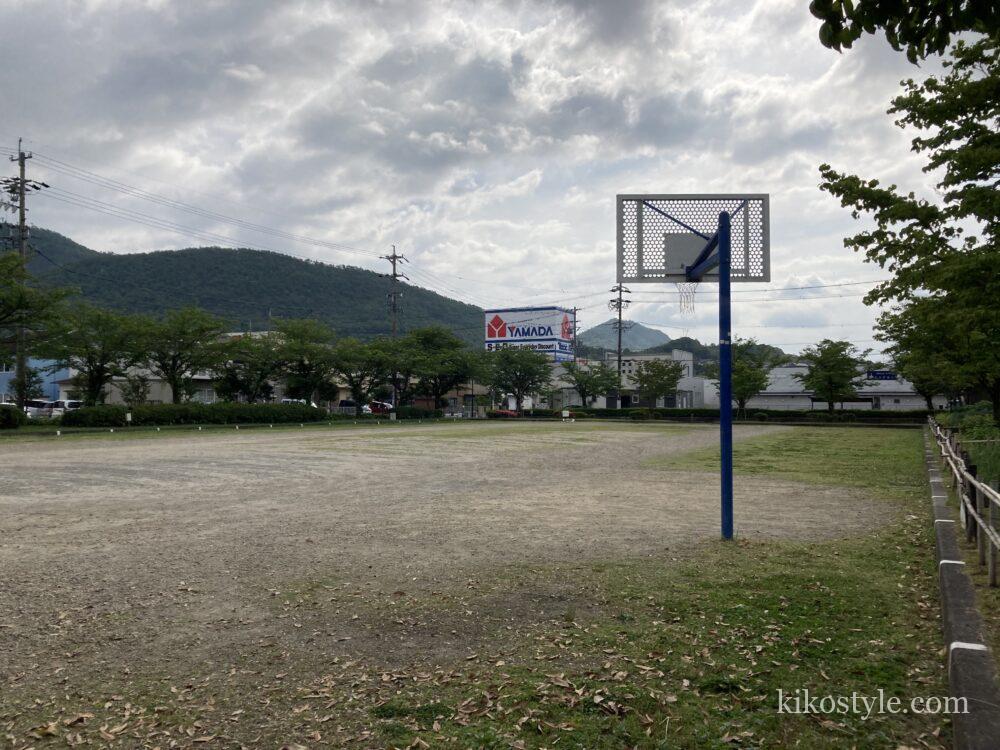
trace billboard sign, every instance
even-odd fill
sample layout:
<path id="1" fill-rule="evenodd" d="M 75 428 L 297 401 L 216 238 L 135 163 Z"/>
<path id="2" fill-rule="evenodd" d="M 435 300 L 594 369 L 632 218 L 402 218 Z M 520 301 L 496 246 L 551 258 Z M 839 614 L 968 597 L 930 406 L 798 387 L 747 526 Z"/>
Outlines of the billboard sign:
<path id="1" fill-rule="evenodd" d="M 886 381 L 891 380 L 896 380 L 897 376 L 894 371 L 882 370 L 868 370 L 865 377 L 869 380 L 882 380 Z"/>
<path id="2" fill-rule="evenodd" d="M 492 310 L 485 311 L 485 349 L 491 351 L 510 347 L 530 349 L 548 354 L 557 362 L 573 360 L 573 335 L 575 327 L 575 312 L 557 307 L 533 307 Z"/>

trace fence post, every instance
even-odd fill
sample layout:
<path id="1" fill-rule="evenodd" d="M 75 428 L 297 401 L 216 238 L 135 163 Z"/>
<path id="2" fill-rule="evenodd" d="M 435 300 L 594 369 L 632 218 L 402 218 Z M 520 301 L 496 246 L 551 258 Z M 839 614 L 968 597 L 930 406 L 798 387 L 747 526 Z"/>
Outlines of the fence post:
<path id="1" fill-rule="evenodd" d="M 978 484 L 974 485 L 975 499 L 975 505 L 977 513 L 984 523 L 988 522 L 985 505 L 989 501 L 985 494 L 981 490 Z M 979 565 L 982 566 L 986 564 L 986 548 L 989 543 L 989 539 L 984 529 L 979 529 L 977 523 L 978 559 Z"/>
<path id="2" fill-rule="evenodd" d="M 997 587 L 998 583 L 997 578 L 997 548 L 990 539 L 989 544 L 988 571 L 989 587 Z M 1000 508 L 997 508 L 996 504 L 991 498 L 987 498 L 988 504 L 988 516 L 990 527 L 996 531 L 1000 531 Z M 989 485 L 995 490 L 1000 489 L 1000 483 L 994 479 Z"/>
<path id="3" fill-rule="evenodd" d="M 966 471 L 970 478 L 963 477 L 963 485 L 965 489 L 964 495 L 968 497 L 973 509 L 978 512 L 978 505 L 977 490 L 974 482 L 976 477 L 976 467 L 970 464 L 968 454 L 963 450 L 962 459 Z M 978 526 L 974 516 L 971 513 L 967 515 L 967 541 L 972 542 L 980 536 L 978 532 Z"/>

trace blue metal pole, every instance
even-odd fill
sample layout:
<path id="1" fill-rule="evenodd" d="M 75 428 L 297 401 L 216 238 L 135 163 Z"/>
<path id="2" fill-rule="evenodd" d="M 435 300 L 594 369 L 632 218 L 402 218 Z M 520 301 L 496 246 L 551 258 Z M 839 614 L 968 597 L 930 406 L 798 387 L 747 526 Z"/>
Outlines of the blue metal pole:
<path id="1" fill-rule="evenodd" d="M 733 537 L 733 452 L 732 429 L 732 365 L 731 342 L 731 301 L 730 278 L 731 258 L 730 215 L 727 211 L 719 214 L 718 242 L 719 272 L 719 368 L 721 475 L 721 516 L 722 538 L 730 541 Z"/>

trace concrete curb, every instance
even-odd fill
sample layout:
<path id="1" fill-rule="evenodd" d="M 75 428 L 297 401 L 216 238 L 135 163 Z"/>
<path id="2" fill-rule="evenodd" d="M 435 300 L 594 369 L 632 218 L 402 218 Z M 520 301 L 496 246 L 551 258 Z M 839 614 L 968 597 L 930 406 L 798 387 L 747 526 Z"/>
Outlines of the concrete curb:
<path id="1" fill-rule="evenodd" d="M 996 665 L 983 637 L 982 618 L 976 606 L 975 589 L 965 570 L 964 556 L 958 544 L 951 510 L 947 506 L 948 494 L 937 465 L 936 442 L 925 432 L 925 457 L 930 483 L 942 610 L 942 622 L 947 650 L 949 692 L 953 697 L 967 699 L 968 713 L 951 714 L 954 733 L 953 747 L 957 750 L 994 750 L 1000 746 L 1000 689 L 998 685 Z"/>

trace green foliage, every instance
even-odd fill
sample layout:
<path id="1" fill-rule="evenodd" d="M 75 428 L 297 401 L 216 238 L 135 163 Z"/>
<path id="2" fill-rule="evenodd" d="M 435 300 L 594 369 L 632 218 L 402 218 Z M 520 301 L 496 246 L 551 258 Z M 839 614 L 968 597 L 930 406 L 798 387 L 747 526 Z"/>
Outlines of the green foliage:
<path id="1" fill-rule="evenodd" d="M 15 405 L 0 405 L 0 429 L 14 429 L 26 423 L 27 417 L 21 408 Z"/>
<path id="2" fill-rule="evenodd" d="M 652 400 L 662 397 L 668 397 L 675 394 L 679 380 L 684 374 L 684 364 L 674 360 L 647 360 L 640 363 L 631 377 L 639 394 L 645 398 Z"/>
<path id="3" fill-rule="evenodd" d="M 389 345 L 382 341 L 366 344 L 354 338 L 345 338 L 337 342 L 333 349 L 331 364 L 333 372 L 346 384 L 355 404 L 356 414 L 360 415 L 363 405 L 368 403 L 374 390 L 391 378 L 392 359 L 386 355 Z"/>
<path id="4" fill-rule="evenodd" d="M 241 398 L 250 403 L 269 400 L 274 392 L 272 382 L 280 375 L 282 364 L 279 349 L 282 341 L 275 334 L 247 334 L 234 337 L 215 346 L 215 355 L 217 359 L 215 389 L 217 397 L 225 401 L 235 401 Z"/>
<path id="5" fill-rule="evenodd" d="M 325 383 L 329 382 L 333 367 L 333 331 L 322 322 L 310 319 L 281 319 L 276 322 L 276 327 L 281 339 L 278 349 L 286 384 L 286 392 L 289 397 L 314 402 Z"/>
<path id="6" fill-rule="evenodd" d="M 43 385 L 43 381 L 38 370 L 30 367 L 26 367 L 23 375 L 17 374 L 10 380 L 8 388 L 8 393 L 17 404 L 23 405 L 25 401 L 32 399 L 38 399 L 42 397 L 44 392 Z"/>
<path id="7" fill-rule="evenodd" d="M 406 338 L 402 345 L 403 350 L 413 354 L 411 375 L 418 379 L 417 391 L 431 397 L 435 406 L 439 406 L 444 395 L 459 384 L 467 382 L 470 376 L 476 369 L 476 355 L 464 349 L 463 341 L 442 326 L 435 326 L 412 331 Z"/>
<path id="8" fill-rule="evenodd" d="M 194 402 L 180 404 L 143 405 L 134 407 L 110 406 L 87 407 L 66 412 L 61 419 L 62 426 L 75 427 L 123 427 L 127 425 L 126 413 L 131 411 L 132 417 L 131 426 L 151 426 L 213 424 L 265 424 L 318 422 L 330 419 L 330 415 L 324 410 L 300 404 L 269 404 L 223 403 L 205 404 Z"/>
<path id="9" fill-rule="evenodd" d="M 740 411 L 745 411 L 747 401 L 755 397 L 767 387 L 770 370 L 783 362 L 788 356 L 781 352 L 776 353 L 774 347 L 762 345 L 754 339 L 741 339 L 737 338 L 732 345 L 732 397 Z M 706 376 L 718 380 L 718 363 L 714 362 L 705 368 Z"/>
<path id="10" fill-rule="evenodd" d="M 42 355 L 54 360 L 58 366 L 77 369 L 75 384 L 85 405 L 92 406 L 103 402 L 107 395 L 106 388 L 114 377 L 124 376 L 129 368 L 144 359 L 144 322 L 136 317 L 121 315 L 81 303 L 67 311 L 51 339 L 41 350 Z"/>
<path id="11" fill-rule="evenodd" d="M 756 410 L 752 415 L 742 417 L 752 421 L 805 422 L 837 423 L 842 422 L 909 424 L 924 424 L 928 415 L 928 410 L 863 410 L 839 409 L 833 412 L 827 411 Z M 706 408 L 605 409 L 573 407 L 571 411 L 574 416 L 607 419 L 632 418 L 633 413 L 642 413 L 653 419 L 688 422 L 716 422 L 719 418 L 719 409 Z M 562 410 L 554 410 L 551 416 L 560 416 Z"/>
<path id="12" fill-rule="evenodd" d="M 411 406 L 404 406 L 396 407 L 395 413 L 398 419 L 434 419 L 443 417 L 443 411 L 440 409 L 427 409 Z"/>
<path id="13" fill-rule="evenodd" d="M 879 318 L 880 338 L 891 343 L 891 353 L 908 375 L 920 379 L 922 388 L 967 386 L 981 389 L 992 401 L 995 420 L 1000 421 L 1000 308 L 995 301 L 1000 295 L 1000 201 L 1000 97 L 1000 36 L 994 35 L 969 44 L 961 40 L 952 48 L 944 77 L 930 76 L 922 82 L 905 81 L 903 94 L 895 98 L 890 112 L 899 116 L 899 126 L 914 127 L 922 134 L 912 140 L 912 150 L 928 157 L 927 169 L 943 175 L 937 186 L 943 198 L 940 204 L 917 199 L 912 192 L 904 195 L 893 185 L 882 187 L 878 181 L 838 173 L 828 165 L 821 166 L 822 188 L 835 196 L 858 217 L 865 213 L 875 220 L 875 228 L 846 239 L 844 245 L 865 253 L 868 260 L 892 271 L 892 278 L 874 288 L 865 301 L 893 305 Z"/>
<path id="14" fill-rule="evenodd" d="M 1000 12 L 997 5 L 986 0 L 954 0 L 947 2 L 930 0 L 813 0 L 810 5 L 811 14 L 824 21 L 819 30 L 819 39 L 824 46 L 840 51 L 849 48 L 863 34 L 873 34 L 878 30 L 883 30 L 890 44 L 898 51 L 905 51 L 909 61 L 915 63 L 933 53 L 943 53 L 953 37 L 966 31 L 995 32 L 1000 22 Z"/>
<path id="15" fill-rule="evenodd" d="M 564 365 L 565 378 L 579 394 L 584 406 L 589 406 L 595 397 L 615 390 L 618 386 L 617 372 L 611 369 L 603 362 L 593 365 L 586 366 L 570 362 Z"/>
<path id="16" fill-rule="evenodd" d="M 718 344 L 705 345 L 690 337 L 681 337 L 672 340 L 670 344 L 655 347 L 642 352 L 646 354 L 665 353 L 675 349 L 692 353 L 695 361 L 695 374 L 701 374 L 707 377 L 717 377 L 718 351 Z M 794 358 L 777 347 L 757 342 L 752 339 L 746 342 L 746 353 L 755 359 L 769 361 L 775 366 L 790 361 Z"/>
<path id="17" fill-rule="evenodd" d="M 130 373 L 125 376 L 124 381 L 118 384 L 120 395 L 125 402 L 130 408 L 134 408 L 144 404 L 148 401 L 150 390 L 150 382 L 148 377 L 140 373 Z"/>
<path id="18" fill-rule="evenodd" d="M 484 380 L 495 393 L 508 393 L 514 396 L 518 414 L 522 411 L 523 400 L 526 396 L 544 389 L 549 384 L 551 377 L 551 362 L 545 354 L 527 349 L 509 347 L 489 353 L 485 359 Z"/>
<path id="19" fill-rule="evenodd" d="M 146 363 L 152 372 L 163 379 L 171 389 L 172 403 L 180 403 L 192 394 L 192 376 L 201 371 L 210 370 L 216 362 L 218 351 L 217 342 L 226 328 L 221 320 L 198 308 L 188 307 L 166 312 L 160 321 L 147 320 L 143 323 Z"/>
<path id="20" fill-rule="evenodd" d="M 807 372 L 793 374 L 815 397 L 827 402 L 828 410 L 832 412 L 838 402 L 851 400 L 857 397 L 857 389 L 864 384 L 864 373 L 860 371 L 863 358 L 868 352 L 859 352 L 850 342 L 825 339 L 815 346 L 807 348 L 799 358 L 809 366 Z"/>
<path id="21" fill-rule="evenodd" d="M 40 289 L 34 286 L 22 260 L 16 252 L 0 252 L 0 364 L 10 364 L 13 360 L 17 341 L 20 335 L 27 351 L 35 351 L 52 331 L 60 317 L 62 302 L 66 295 L 65 290 L 49 289 Z"/>

